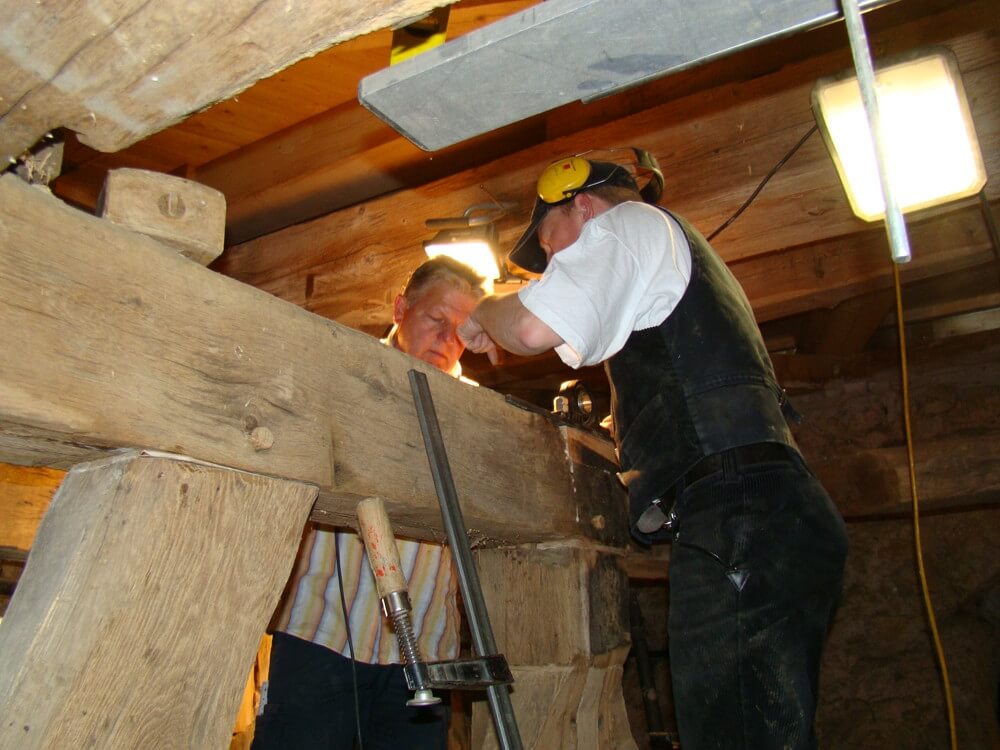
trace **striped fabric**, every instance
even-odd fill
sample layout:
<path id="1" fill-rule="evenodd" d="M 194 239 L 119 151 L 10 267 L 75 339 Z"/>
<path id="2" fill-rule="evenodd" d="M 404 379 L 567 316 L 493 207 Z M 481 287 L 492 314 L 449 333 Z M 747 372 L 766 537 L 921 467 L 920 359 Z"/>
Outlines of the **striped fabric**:
<path id="1" fill-rule="evenodd" d="M 276 625 L 277 629 L 350 657 L 335 565 L 335 536 L 338 546 L 355 659 L 368 663 L 387 664 L 400 662 L 396 637 L 382 613 L 374 580 L 361 539 L 353 532 L 335 532 L 310 527 L 306 533 L 293 577 Z M 403 571 L 409 583 L 409 595 L 413 609 L 411 615 L 423 659 L 431 661 L 457 658 L 458 653 L 459 619 L 456 597 L 456 583 L 449 549 L 441 545 L 397 539 Z"/>
<path id="2" fill-rule="evenodd" d="M 293 574 L 276 622 L 276 629 L 351 657 L 336 571 L 335 540 L 338 547 L 355 660 L 375 664 L 401 663 L 396 637 L 382 612 L 378 594 L 362 540 L 354 532 L 332 532 L 309 526 L 306 531 Z M 396 539 L 412 609 L 411 616 L 422 658 L 427 661 L 455 659 L 459 652 L 459 617 L 457 603 L 457 587 L 450 550 L 443 545 Z M 469 384 L 478 385 L 462 376 L 459 362 L 449 374 Z M 382 344 L 393 346 L 397 328 L 395 324 Z"/>

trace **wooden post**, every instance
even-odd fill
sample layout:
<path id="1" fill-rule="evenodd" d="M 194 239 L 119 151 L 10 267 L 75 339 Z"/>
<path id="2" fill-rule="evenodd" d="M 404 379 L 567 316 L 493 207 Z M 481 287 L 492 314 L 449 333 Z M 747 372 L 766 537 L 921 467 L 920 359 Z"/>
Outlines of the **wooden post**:
<path id="1" fill-rule="evenodd" d="M 511 548 L 478 550 L 475 554 L 498 646 L 507 659 L 515 679 L 511 698 L 525 749 L 574 748 L 578 750 L 633 750 L 637 747 L 629 729 L 622 691 L 622 671 L 629 649 L 626 575 L 618 563 L 618 555 L 576 546 L 529 545 Z M 478 702 L 473 705 L 472 747 L 490 749 L 499 747 L 486 703 Z"/>
<path id="2" fill-rule="evenodd" d="M 74 467 L 64 480 L 40 526 L 29 560 L 0 629 L 0 748 L 90 747 L 115 748 L 155 747 L 218 748 L 227 747 L 246 675 L 258 642 L 285 583 L 317 489 L 309 484 L 260 476 L 179 458 L 131 452 Z"/>

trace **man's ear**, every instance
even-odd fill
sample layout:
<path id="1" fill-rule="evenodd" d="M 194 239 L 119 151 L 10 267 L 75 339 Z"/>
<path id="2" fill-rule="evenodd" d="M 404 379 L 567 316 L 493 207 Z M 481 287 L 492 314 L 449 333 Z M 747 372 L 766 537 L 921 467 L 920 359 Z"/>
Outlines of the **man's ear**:
<path id="1" fill-rule="evenodd" d="M 407 302 L 405 296 L 401 294 L 396 295 L 393 305 L 393 322 L 398 325 L 401 324 L 407 309 Z"/>
<path id="2" fill-rule="evenodd" d="M 595 207 L 592 196 L 587 193 L 579 193 L 573 198 L 574 210 L 581 214 L 584 221 L 588 221 L 595 216 Z"/>

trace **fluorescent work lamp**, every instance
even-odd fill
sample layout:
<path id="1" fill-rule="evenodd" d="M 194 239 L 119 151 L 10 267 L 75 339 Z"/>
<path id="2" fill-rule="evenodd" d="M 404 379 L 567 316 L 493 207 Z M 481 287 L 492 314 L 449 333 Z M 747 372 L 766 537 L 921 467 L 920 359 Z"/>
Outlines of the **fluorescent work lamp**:
<path id="1" fill-rule="evenodd" d="M 949 50 L 941 48 L 917 58 L 882 68 L 875 74 L 889 182 L 903 212 L 929 207 L 974 194 L 981 190 L 986 180 L 985 170 L 955 59 Z M 819 80 L 812 91 L 813 109 L 855 214 L 866 221 L 881 220 L 885 212 L 874 151 L 857 78 L 841 76 Z"/>
<path id="2" fill-rule="evenodd" d="M 491 224 L 478 227 L 456 228 L 447 228 L 440 231 L 430 240 L 424 242 L 423 246 L 427 256 L 432 258 L 441 255 L 447 255 L 468 266 L 487 281 L 485 285 L 488 292 L 492 291 L 493 281 L 501 277 L 501 273 L 496 255 L 497 235 L 495 227 Z"/>
<path id="3" fill-rule="evenodd" d="M 512 204 L 493 203 L 472 205 L 462 217 L 426 219 L 425 224 L 428 228 L 441 230 L 431 239 L 423 242 L 425 253 L 431 258 L 441 255 L 447 255 L 468 266 L 485 279 L 484 289 L 492 294 L 493 282 L 504 277 L 505 267 L 499 259 L 499 249 L 498 232 L 493 222 L 507 211 Z"/>

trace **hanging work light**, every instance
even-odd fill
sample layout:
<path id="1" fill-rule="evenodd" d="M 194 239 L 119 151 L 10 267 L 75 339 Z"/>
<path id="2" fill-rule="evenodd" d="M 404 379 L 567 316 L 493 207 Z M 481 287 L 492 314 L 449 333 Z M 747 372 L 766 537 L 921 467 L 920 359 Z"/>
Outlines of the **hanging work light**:
<path id="1" fill-rule="evenodd" d="M 899 206 L 905 212 L 929 207 L 978 193 L 986 182 L 985 170 L 956 61 L 950 50 L 939 48 L 928 53 L 879 68 L 875 77 L 888 178 Z M 875 155 L 857 77 L 842 75 L 819 80 L 812 91 L 813 110 L 838 171 L 854 214 L 867 221 L 881 220 L 885 212 Z"/>

